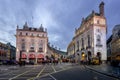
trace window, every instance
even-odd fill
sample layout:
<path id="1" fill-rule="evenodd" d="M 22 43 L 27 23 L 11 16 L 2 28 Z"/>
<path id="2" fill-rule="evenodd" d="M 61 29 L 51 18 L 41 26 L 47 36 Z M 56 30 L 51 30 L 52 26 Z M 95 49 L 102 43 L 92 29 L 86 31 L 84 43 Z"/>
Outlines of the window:
<path id="1" fill-rule="evenodd" d="M 77 51 L 79 51 L 79 41 L 77 41 Z"/>
<path id="2" fill-rule="evenodd" d="M 32 43 L 30 47 L 30 49 L 34 50 L 34 43 Z"/>
<path id="3" fill-rule="evenodd" d="M 39 44 L 39 52 L 43 52 L 43 44 L 41 44 L 43 43 Z"/>
<path id="4" fill-rule="evenodd" d="M 22 42 L 25 42 L 25 39 L 21 39 Z"/>
<path id="5" fill-rule="evenodd" d="M 82 37 L 81 41 L 82 39 L 82 48 L 84 48 L 84 41 Z"/>
<path id="6" fill-rule="evenodd" d="M 90 35 L 88 35 L 88 46 L 90 46 Z"/>
<path id="7" fill-rule="evenodd" d="M 24 52 L 25 48 L 25 43 L 22 43 L 21 46 L 21 48 Z"/>
<path id="8" fill-rule="evenodd" d="M 26 33 L 26 37 L 28 34 L 29 33 Z"/>
<path id="9" fill-rule="evenodd" d="M 20 32 L 20 35 L 22 35 L 22 32 Z"/>
<path id="10" fill-rule="evenodd" d="M 99 35 L 97 35 L 97 44 L 101 44 L 101 36 Z"/>
<path id="11" fill-rule="evenodd" d="M 99 24 L 99 20 L 97 20 L 97 24 Z"/>

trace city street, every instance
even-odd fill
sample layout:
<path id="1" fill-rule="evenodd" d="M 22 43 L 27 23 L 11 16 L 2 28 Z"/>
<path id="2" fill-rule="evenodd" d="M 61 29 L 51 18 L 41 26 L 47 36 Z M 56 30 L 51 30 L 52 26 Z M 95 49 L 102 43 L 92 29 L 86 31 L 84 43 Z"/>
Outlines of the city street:
<path id="1" fill-rule="evenodd" d="M 52 64 L 48 65 L 47 64 L 45 65 L 28 65 L 20 67 L 18 66 L 1 66 L 3 67 L 0 66 L 1 67 L 0 72 L 0 80 L 34 80 L 32 79 L 37 78 L 43 75 L 45 75 L 56 72 L 67 69 L 72 67 L 71 64 L 63 64 L 53 65 L 55 64 L 51 65 Z"/>
<path id="2" fill-rule="evenodd" d="M 118 80 L 118 79 L 108 76 L 107 76 L 103 74 L 98 73 L 92 70 L 91 70 L 85 66 L 83 65 L 79 65 L 67 63 L 61 63 L 63 64 L 54 65 L 50 65 L 52 64 L 48 65 L 47 64 L 45 65 L 28 65 L 20 67 L 18 66 L 8 66 L 4 67 L 2 65 L 2 67 L 0 66 L 1 67 L 0 76 L 0 80 L 35 80 L 33 79 L 38 80 L 82 80 L 80 79 L 85 80 Z"/>
<path id="3" fill-rule="evenodd" d="M 120 80 L 109 76 L 108 76 L 98 73 L 87 68 L 83 65 L 80 66 L 75 66 L 70 69 L 64 70 L 60 72 L 51 74 L 47 75 L 49 76 L 44 76 L 40 78 L 35 79 L 38 80 Z"/>

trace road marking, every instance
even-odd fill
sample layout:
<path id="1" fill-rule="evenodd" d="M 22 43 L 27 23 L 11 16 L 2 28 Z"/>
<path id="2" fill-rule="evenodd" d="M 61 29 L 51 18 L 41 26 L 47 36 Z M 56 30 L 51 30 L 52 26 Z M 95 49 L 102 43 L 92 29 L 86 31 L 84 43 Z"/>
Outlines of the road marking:
<path id="1" fill-rule="evenodd" d="M 50 74 L 49 75 L 52 79 L 57 80 L 57 79 Z"/>
<path id="2" fill-rule="evenodd" d="M 46 64 L 41 71 L 40 71 L 36 77 L 38 78 L 44 70 L 46 66 Z"/>
<path id="3" fill-rule="evenodd" d="M 26 71 L 16 76 L 13 76 L 15 77 L 8 79 L 10 80 L 14 79 L 18 77 L 27 73 L 33 70 L 34 69 L 36 68 L 33 68 L 33 69 Z"/>
<path id="4" fill-rule="evenodd" d="M 38 78 L 41 74 L 45 68 L 47 66 L 45 65 L 42 69 L 37 75 L 36 77 L 32 77 L 26 80 L 33 80 L 34 78 Z"/>
<path id="5" fill-rule="evenodd" d="M 54 70 L 55 73 L 57 71 L 55 69 L 52 65 L 52 69 Z"/>

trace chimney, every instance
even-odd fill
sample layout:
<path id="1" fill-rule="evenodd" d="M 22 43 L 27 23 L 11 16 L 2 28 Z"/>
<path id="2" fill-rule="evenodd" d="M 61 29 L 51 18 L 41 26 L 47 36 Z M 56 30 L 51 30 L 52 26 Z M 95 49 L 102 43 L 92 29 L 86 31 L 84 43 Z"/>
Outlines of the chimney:
<path id="1" fill-rule="evenodd" d="M 101 2 L 99 6 L 99 10 L 100 16 L 104 16 L 104 2 Z"/>

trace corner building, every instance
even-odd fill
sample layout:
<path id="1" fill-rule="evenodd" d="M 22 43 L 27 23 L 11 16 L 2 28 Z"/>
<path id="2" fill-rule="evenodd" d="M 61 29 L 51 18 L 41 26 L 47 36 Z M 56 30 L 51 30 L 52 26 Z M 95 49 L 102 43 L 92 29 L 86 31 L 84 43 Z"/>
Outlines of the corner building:
<path id="1" fill-rule="evenodd" d="M 102 61 L 106 60 L 107 56 L 105 55 L 107 55 L 106 48 L 106 35 L 107 31 L 106 20 L 104 13 L 104 4 L 102 1 L 99 6 L 99 13 L 94 12 L 94 11 L 85 18 L 82 18 L 82 20 L 81 24 L 79 28 L 75 29 L 75 34 L 71 42 L 68 46 L 67 50 L 69 55 L 74 54 L 75 56 L 76 61 L 91 61 L 93 57 L 98 57 L 100 61 L 101 59 Z"/>
<path id="2" fill-rule="evenodd" d="M 45 59 L 47 51 L 48 38 L 47 35 L 47 29 L 44 29 L 42 25 L 38 28 L 29 27 L 27 24 L 27 22 L 26 22 L 23 27 L 23 29 L 19 29 L 18 25 L 16 31 L 16 60 L 19 61 L 21 59 L 23 61 L 37 63 L 38 63 Z"/>

